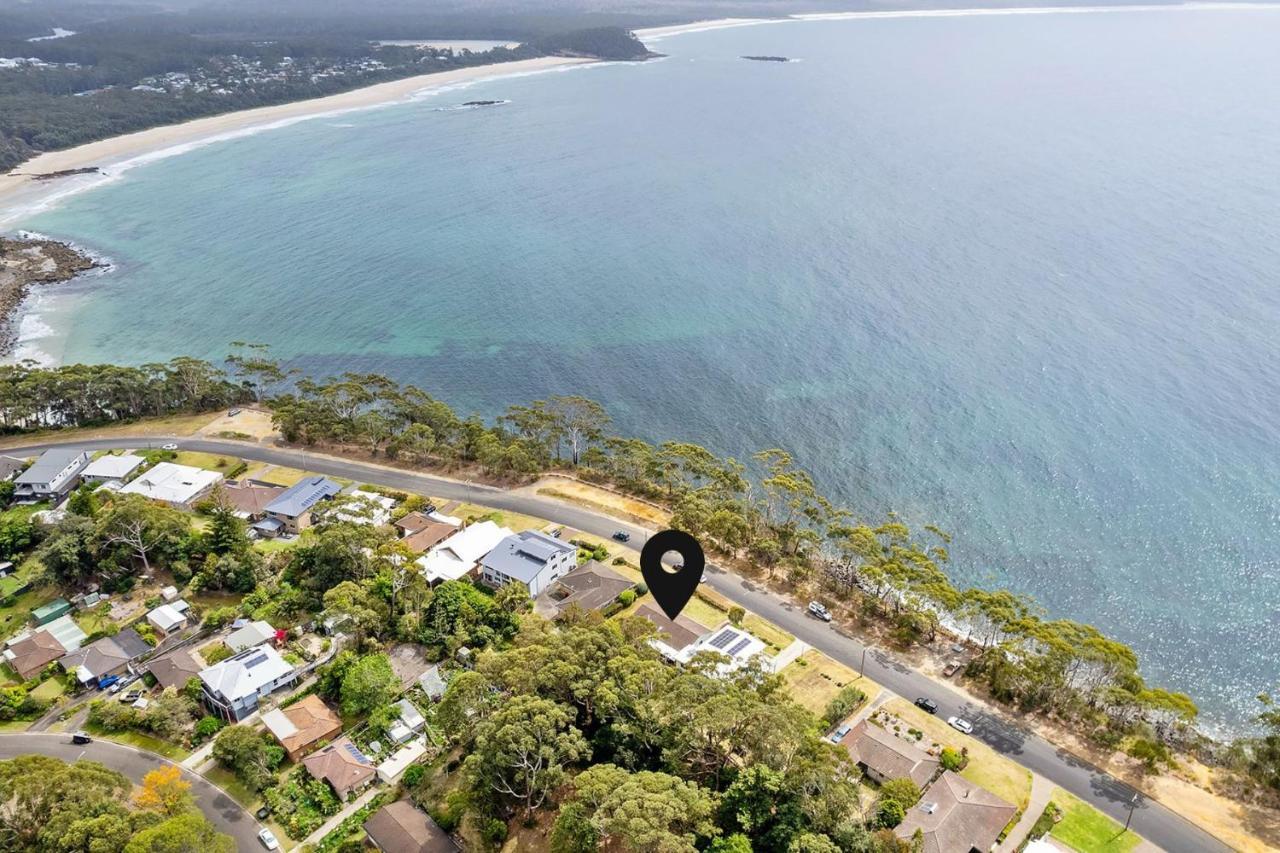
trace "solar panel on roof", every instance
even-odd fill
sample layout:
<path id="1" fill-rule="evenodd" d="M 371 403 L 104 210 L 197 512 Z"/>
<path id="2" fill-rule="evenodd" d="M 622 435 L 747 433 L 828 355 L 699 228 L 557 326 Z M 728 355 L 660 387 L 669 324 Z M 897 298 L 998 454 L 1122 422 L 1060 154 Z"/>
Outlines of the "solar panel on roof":
<path id="1" fill-rule="evenodd" d="M 248 669 L 251 669 L 256 666 L 267 661 L 269 657 L 265 654 L 260 654 L 244 662 L 244 666 Z"/>
<path id="2" fill-rule="evenodd" d="M 737 633 L 731 629 L 726 629 L 712 639 L 709 644 L 714 648 L 719 649 L 723 649 L 728 646 L 737 635 Z"/>
<path id="3" fill-rule="evenodd" d="M 751 638 L 743 638 L 731 648 L 728 650 L 727 654 L 732 657 L 739 653 L 751 643 Z"/>
<path id="4" fill-rule="evenodd" d="M 365 763 L 369 763 L 367 759 L 353 743 L 347 743 L 343 745 L 349 753 L 358 761 Z"/>

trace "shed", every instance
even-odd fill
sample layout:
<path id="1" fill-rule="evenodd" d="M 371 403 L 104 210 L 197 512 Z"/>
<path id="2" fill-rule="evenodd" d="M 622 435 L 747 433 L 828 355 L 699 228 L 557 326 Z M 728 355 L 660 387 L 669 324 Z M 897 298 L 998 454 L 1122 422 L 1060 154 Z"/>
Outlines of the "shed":
<path id="1" fill-rule="evenodd" d="M 69 613 L 71 609 L 70 603 L 65 598 L 57 598 L 31 611 L 36 626 L 41 626 Z"/>

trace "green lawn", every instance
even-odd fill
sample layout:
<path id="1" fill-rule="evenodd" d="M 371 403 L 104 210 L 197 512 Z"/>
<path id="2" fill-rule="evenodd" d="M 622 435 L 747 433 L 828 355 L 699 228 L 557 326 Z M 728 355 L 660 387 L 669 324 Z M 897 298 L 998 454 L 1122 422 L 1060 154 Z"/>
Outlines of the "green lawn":
<path id="1" fill-rule="evenodd" d="M 32 697 L 48 702 L 52 702 L 65 693 L 66 687 L 61 677 L 51 677 L 42 682 L 36 689 L 31 692 Z"/>
<path id="2" fill-rule="evenodd" d="M 38 503 L 27 505 L 15 505 L 3 511 L 2 515 L 7 519 L 13 519 L 28 520 L 34 513 L 49 509 L 49 502 L 38 502 Z"/>
<path id="3" fill-rule="evenodd" d="M 0 636 L 10 636 L 27 625 L 32 609 L 45 603 L 55 597 L 51 591 L 46 589 L 34 589 L 19 595 L 11 606 L 0 606 Z"/>
<path id="4" fill-rule="evenodd" d="M 190 451 L 178 451 L 174 461 L 179 464 L 225 473 L 239 465 L 241 460 L 232 456 Z"/>
<path id="5" fill-rule="evenodd" d="M 123 732 L 106 732 L 91 723 L 86 723 L 85 728 L 90 734 L 103 739 L 133 746 L 147 751 L 154 752 L 174 761 L 180 761 L 190 755 L 190 751 L 178 746 L 141 733 L 129 731 Z"/>
<path id="6" fill-rule="evenodd" d="M 221 788 L 238 803 L 246 809 L 252 811 L 257 809 L 262 803 L 262 798 L 241 781 L 234 773 L 219 764 L 215 764 L 211 769 L 201 775 Z"/>
<path id="7" fill-rule="evenodd" d="M 110 609 L 109 605 L 105 606 L 99 605 L 91 610 L 82 612 L 75 616 L 74 620 L 79 627 L 88 634 L 107 630 L 113 623 L 108 614 Z"/>
<path id="8" fill-rule="evenodd" d="M 253 543 L 253 547 L 261 553 L 272 553 L 291 549 L 296 547 L 303 542 L 304 537 L 296 537 L 289 539 L 263 539 L 257 540 Z"/>
<path id="9" fill-rule="evenodd" d="M 1082 853 L 1125 853 L 1135 848 L 1140 843 L 1140 837 L 1132 832 L 1123 832 L 1123 826 L 1069 793 L 1061 789 L 1055 789 L 1051 798 L 1063 811 L 1063 819 L 1049 832 L 1052 838 Z"/>

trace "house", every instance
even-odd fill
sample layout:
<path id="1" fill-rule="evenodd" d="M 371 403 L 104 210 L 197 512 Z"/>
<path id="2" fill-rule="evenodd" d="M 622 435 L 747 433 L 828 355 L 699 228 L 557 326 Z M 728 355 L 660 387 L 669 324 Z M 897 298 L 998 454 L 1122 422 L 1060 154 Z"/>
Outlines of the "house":
<path id="1" fill-rule="evenodd" d="M 577 565 L 577 546 L 534 530 L 527 530 L 506 537 L 480 560 L 482 580 L 491 587 L 499 588 L 517 580 L 524 583 L 531 597 L 535 597 L 561 576 L 566 575 Z"/>
<path id="2" fill-rule="evenodd" d="M 37 676 L 46 666 L 64 656 L 67 651 L 52 634 L 45 630 L 40 630 L 13 643 L 3 652 L 4 659 L 18 676 L 25 681 Z"/>
<path id="3" fill-rule="evenodd" d="M 392 784 L 404 773 L 406 769 L 426 753 L 426 746 L 424 738 L 419 737 L 411 741 L 377 766 L 377 777 L 386 784 Z"/>
<path id="4" fill-rule="evenodd" d="M 247 479 L 238 482 L 230 481 L 223 484 L 223 493 L 236 516 L 246 520 L 259 520 L 265 515 L 266 507 L 287 490 L 283 486 Z"/>
<path id="5" fill-rule="evenodd" d="M 0 455 L 0 481 L 7 481 L 11 480 L 20 472 L 28 466 L 26 460 L 11 456 L 5 455 Z"/>
<path id="6" fill-rule="evenodd" d="M 347 494 L 350 500 L 348 508 L 335 513 L 338 519 L 352 523 L 380 526 L 390 523 L 391 513 L 397 503 L 393 498 L 373 492 L 356 489 Z"/>
<path id="7" fill-rule="evenodd" d="M 909 778 L 922 790 L 926 787 L 940 768 L 939 760 L 908 741 L 895 735 L 884 728 L 863 720 L 846 733 L 839 743 L 847 750 L 851 759 L 870 779 L 879 784 L 892 779 Z"/>
<path id="8" fill-rule="evenodd" d="M 910 840 L 919 830 L 923 837 L 922 853 L 967 853 L 991 850 L 1003 829 L 1018 813 L 1017 807 L 951 771 L 947 771 L 926 790 L 919 802 L 908 810 L 905 818 L 894 831 L 899 838 Z"/>
<path id="9" fill-rule="evenodd" d="M 725 622 L 716 629 L 702 636 L 693 644 L 682 651 L 679 657 L 679 662 L 686 663 L 696 655 L 702 653 L 714 653 L 730 659 L 719 666 L 718 670 L 722 675 L 731 672 L 745 665 L 755 657 L 761 656 L 763 664 L 772 671 L 772 658 L 764 654 L 768 645 L 744 629 Z"/>
<path id="10" fill-rule="evenodd" d="M 41 626 L 71 612 L 71 605 L 66 599 L 59 597 L 37 608 L 32 611 L 32 619 L 37 626 Z"/>
<path id="11" fill-rule="evenodd" d="M 340 799 L 345 800 L 349 794 L 366 786 L 374 779 L 376 772 L 373 762 L 367 757 L 347 738 L 343 737 L 305 757 L 302 763 L 312 777 L 329 784 Z"/>
<path id="12" fill-rule="evenodd" d="M 278 495 L 264 507 L 265 519 L 272 519 L 279 523 L 279 532 L 295 535 L 311 525 L 311 511 L 320 502 L 331 498 L 341 492 L 341 487 L 333 481 L 323 476 L 314 476 L 304 478 Z"/>
<path id="13" fill-rule="evenodd" d="M 14 496 L 15 500 L 59 500 L 72 490 L 78 482 L 79 473 L 89 462 L 89 455 L 87 451 L 71 449 L 52 449 L 45 452 L 28 468 L 16 477 Z"/>
<path id="14" fill-rule="evenodd" d="M 535 601 L 535 610 L 545 618 L 554 619 L 574 605 L 586 611 L 599 611 L 617 601 L 622 592 L 633 588 L 637 585 L 612 569 L 596 561 L 591 560 L 558 579 L 540 594 Z"/>
<path id="15" fill-rule="evenodd" d="M 443 696 L 447 686 L 440 674 L 438 665 L 431 665 L 418 679 L 418 683 L 428 698 L 434 701 L 439 701 Z"/>
<path id="16" fill-rule="evenodd" d="M 406 514 L 393 523 L 398 536 L 404 538 L 418 532 L 434 522 L 428 514 L 415 510 Z"/>
<path id="17" fill-rule="evenodd" d="M 123 673 L 131 663 L 149 652 L 151 648 L 133 628 L 126 628 L 114 636 L 104 637 L 65 656 L 59 662 L 65 671 L 74 673 L 81 685 L 96 681 L 106 676 Z"/>
<path id="18" fill-rule="evenodd" d="M 683 615 L 679 615 L 674 621 L 652 603 L 646 602 L 636 609 L 633 616 L 649 620 L 658 630 L 658 638 L 649 641 L 663 656 L 672 661 L 678 661 L 683 653 L 697 643 L 699 639 L 709 633 L 710 629 Z"/>
<path id="19" fill-rule="evenodd" d="M 273 640 L 278 633 L 267 621 L 259 620 L 248 624 L 230 633 L 224 642 L 233 652 L 240 652 L 252 647 L 258 646 Z"/>
<path id="20" fill-rule="evenodd" d="M 402 699 L 394 705 L 399 709 L 399 718 L 391 724 L 387 731 L 388 735 L 397 743 L 403 744 L 410 740 L 414 735 L 425 727 L 426 720 L 419 710 L 407 699 Z"/>
<path id="21" fill-rule="evenodd" d="M 459 529 L 458 525 L 440 521 L 428 520 L 427 524 L 416 530 L 402 537 L 400 541 L 414 553 L 422 554 L 454 535 Z"/>
<path id="22" fill-rule="evenodd" d="M 429 550 L 425 555 L 417 560 L 427 581 L 432 584 L 448 580 L 458 580 L 475 571 L 480 559 L 508 536 L 513 535 L 513 531 L 499 526 L 491 520 L 485 520 L 468 526 Z"/>
<path id="23" fill-rule="evenodd" d="M 222 473 L 168 462 L 161 462 L 137 477 L 119 490 L 119 494 L 134 494 L 181 509 L 188 509 L 212 492 L 214 486 L 223 480 Z"/>
<path id="24" fill-rule="evenodd" d="M 294 669 L 271 645 L 264 645 L 241 652 L 198 673 L 202 683 L 203 698 L 211 711 L 229 722 L 237 722 L 255 711 L 261 698 L 296 680 Z"/>
<path id="25" fill-rule="evenodd" d="M 455 853 L 461 849 L 427 814 L 417 808 L 409 800 L 400 800 L 383 807 L 368 818 L 362 826 L 371 844 L 382 853 Z"/>
<path id="26" fill-rule="evenodd" d="M 192 678 L 198 678 L 202 667 L 186 649 L 179 649 L 149 662 L 146 669 L 156 680 L 162 689 L 168 688 L 183 689 Z"/>
<path id="27" fill-rule="evenodd" d="M 266 727 L 286 751 L 290 761 L 297 762 L 304 754 L 321 741 L 330 740 L 341 733 L 343 726 L 341 718 L 329 708 L 319 696 L 311 694 L 286 708 L 272 709 L 261 716 Z"/>
<path id="28" fill-rule="evenodd" d="M 121 455 L 104 455 L 90 462 L 79 474 L 84 482 L 97 483 L 117 482 L 123 484 L 133 472 L 145 463 L 144 457 L 131 454 Z"/>
<path id="29" fill-rule="evenodd" d="M 179 600 L 173 604 L 164 604 L 150 611 L 147 615 L 147 622 L 151 625 L 163 636 L 167 636 L 172 633 L 183 629 L 187 623 L 187 619 L 185 603 Z M 182 603 L 182 607 L 174 606 Z"/>
<path id="30" fill-rule="evenodd" d="M 67 652 L 77 651 L 87 639 L 87 633 L 75 623 L 70 615 L 64 615 L 42 625 L 41 629 L 52 635 Z"/>

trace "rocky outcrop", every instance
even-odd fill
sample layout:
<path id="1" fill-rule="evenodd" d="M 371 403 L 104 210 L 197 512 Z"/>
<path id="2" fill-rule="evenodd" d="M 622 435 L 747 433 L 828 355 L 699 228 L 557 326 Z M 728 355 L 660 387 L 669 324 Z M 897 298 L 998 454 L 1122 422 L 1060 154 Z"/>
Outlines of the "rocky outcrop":
<path id="1" fill-rule="evenodd" d="M 98 266 L 96 261 L 67 244 L 53 240 L 38 238 L 12 238 L 0 236 L 0 353 L 7 354 L 12 348 L 16 338 L 15 316 L 31 284 L 49 284 L 68 280 L 80 273 Z"/>

